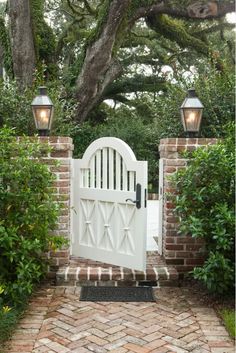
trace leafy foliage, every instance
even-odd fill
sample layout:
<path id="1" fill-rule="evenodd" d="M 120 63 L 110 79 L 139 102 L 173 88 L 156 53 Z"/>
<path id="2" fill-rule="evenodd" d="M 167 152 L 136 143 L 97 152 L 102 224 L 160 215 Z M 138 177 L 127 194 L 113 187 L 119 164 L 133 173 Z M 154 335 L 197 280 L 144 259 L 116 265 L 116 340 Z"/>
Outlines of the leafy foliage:
<path id="1" fill-rule="evenodd" d="M 235 321 L 235 310 L 233 309 L 222 309 L 220 313 L 224 322 L 225 325 L 231 337 L 235 339 L 236 334 Z"/>
<path id="2" fill-rule="evenodd" d="M 37 87 L 44 84 L 43 74 L 44 76 L 44 70 L 42 67 L 42 72 L 36 70 L 35 77 L 35 83 L 33 89 L 27 89 L 21 94 L 17 89 L 16 82 L 0 82 L 0 127 L 4 125 L 14 128 L 17 135 L 27 134 L 28 135 L 32 135 L 36 132 L 31 107 L 30 105 L 34 97 L 38 94 Z M 58 84 L 59 83 L 55 81 L 48 85 L 48 94 L 52 100 L 54 105 L 54 117 L 52 129 L 52 133 L 57 134 L 70 135 L 76 132 L 76 125 L 73 121 L 73 117 L 76 105 L 73 99 L 63 98 L 63 87 Z"/>
<path id="3" fill-rule="evenodd" d="M 233 287 L 234 279 L 234 247 L 235 243 L 234 230 L 234 197 L 235 193 L 234 170 L 234 153 L 233 130 L 231 124 L 231 130 L 229 135 L 226 139 L 215 145 L 209 146 L 205 148 L 199 148 L 193 152 L 187 168 L 179 171 L 174 175 L 173 180 L 176 185 L 178 194 L 176 198 L 176 211 L 180 218 L 180 232 L 186 234 L 191 234 L 193 237 L 205 239 L 208 256 L 202 268 L 196 268 L 193 273 L 195 278 L 203 281 L 210 291 L 221 293 L 225 292 Z"/>
<path id="4" fill-rule="evenodd" d="M 207 65 L 203 68 L 201 64 L 199 72 L 195 81 L 195 85 L 200 99 L 204 106 L 204 113 L 201 130 L 202 137 L 219 137 L 224 136 L 225 132 L 223 127 L 230 122 L 234 122 L 235 107 L 234 86 L 234 75 L 231 67 L 224 63 L 224 71 L 220 72 L 214 67 Z"/>
<path id="5" fill-rule="evenodd" d="M 42 145 L 26 137 L 22 137 L 19 144 L 11 129 L 3 128 L 0 132 L 0 162 L 1 166 L 0 175 L 0 276 L 0 282 L 4 290 L 4 300 L 13 303 L 22 302 L 32 291 L 34 284 L 42 278 L 47 268 L 47 262 L 44 258 L 46 252 L 64 243 L 62 238 L 50 235 L 50 231 L 52 230 L 56 223 L 58 215 L 58 207 L 53 199 L 52 188 L 53 177 L 46 165 L 41 163 L 42 153 L 47 153 L 49 147 L 45 144 Z"/>
<path id="6" fill-rule="evenodd" d="M 4 305 L 3 301 L 3 297 L 2 299 L 1 296 L 4 292 L 4 288 L 0 285 L 0 343 L 4 343 L 10 336 L 17 322 L 18 317 L 21 311 L 14 308 L 9 307 L 8 305 Z"/>

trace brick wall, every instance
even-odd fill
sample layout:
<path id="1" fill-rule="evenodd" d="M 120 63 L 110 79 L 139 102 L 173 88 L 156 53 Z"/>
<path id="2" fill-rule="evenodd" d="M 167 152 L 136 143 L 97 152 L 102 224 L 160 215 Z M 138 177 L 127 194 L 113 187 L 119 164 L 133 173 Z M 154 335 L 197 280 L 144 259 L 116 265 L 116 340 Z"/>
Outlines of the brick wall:
<path id="1" fill-rule="evenodd" d="M 73 148 L 73 143 L 71 138 L 67 137 L 39 137 L 41 143 L 48 143 L 52 148 L 51 152 L 47 156 L 42 159 L 44 163 L 48 165 L 51 171 L 55 174 L 56 178 L 54 182 L 54 188 L 55 200 L 58 201 L 61 206 L 57 227 L 53 233 L 53 234 L 61 236 L 70 239 L 70 213 L 71 209 L 70 200 L 71 178 L 72 169 L 71 168 Z M 59 266 L 63 265 L 69 261 L 70 250 L 69 246 L 55 252 L 51 252 L 48 256 L 52 258 L 52 265 L 50 269 L 49 276 L 53 276 L 55 273 L 55 268 Z M 59 165 L 55 165 L 55 161 L 58 162 Z"/>
<path id="2" fill-rule="evenodd" d="M 192 138 L 167 138 L 161 140 L 159 148 L 160 156 L 163 160 L 164 171 L 163 180 L 164 178 L 163 193 L 164 196 L 163 201 L 163 227 L 162 231 L 163 237 L 163 255 L 166 261 L 166 263 L 174 266 L 180 274 L 192 270 L 195 266 L 203 263 L 204 259 L 204 241 L 201 239 L 195 239 L 190 236 L 184 236 L 178 233 L 178 219 L 174 212 L 174 205 L 167 193 L 175 193 L 173 186 L 167 178 L 181 168 L 185 168 L 186 164 L 186 161 L 181 154 L 184 151 L 192 151 L 201 146 L 205 146 L 211 144 L 215 144 L 218 139 Z"/>

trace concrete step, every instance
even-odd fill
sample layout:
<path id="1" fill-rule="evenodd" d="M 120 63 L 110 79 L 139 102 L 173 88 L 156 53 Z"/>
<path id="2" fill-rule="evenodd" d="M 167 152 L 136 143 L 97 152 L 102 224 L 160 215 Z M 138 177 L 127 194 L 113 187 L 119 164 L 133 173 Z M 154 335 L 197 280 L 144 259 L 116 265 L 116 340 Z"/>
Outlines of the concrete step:
<path id="1" fill-rule="evenodd" d="M 174 286 L 178 284 L 178 273 L 174 268 L 166 265 L 164 261 L 157 252 L 147 252 L 147 262 L 146 271 L 139 271 L 98 262 L 82 258 L 71 257 L 69 264 L 58 269 L 56 276 L 56 284 L 59 286 L 150 286 L 154 287 L 167 286 Z"/>

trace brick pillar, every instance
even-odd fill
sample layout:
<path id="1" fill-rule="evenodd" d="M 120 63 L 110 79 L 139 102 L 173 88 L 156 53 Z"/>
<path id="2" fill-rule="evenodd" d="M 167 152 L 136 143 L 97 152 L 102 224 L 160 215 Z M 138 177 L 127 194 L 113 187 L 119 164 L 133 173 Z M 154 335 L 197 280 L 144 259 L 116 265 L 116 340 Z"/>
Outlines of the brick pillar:
<path id="1" fill-rule="evenodd" d="M 209 138 L 167 138 L 161 140 L 159 148 L 160 158 L 163 159 L 163 181 L 163 193 L 164 197 L 163 206 L 163 227 L 162 231 L 163 239 L 163 255 L 167 264 L 173 265 L 178 270 L 179 274 L 190 271 L 197 265 L 201 265 L 204 260 L 204 241 L 201 239 L 195 239 L 190 236 L 184 236 L 178 233 L 178 219 L 174 211 L 174 205 L 169 196 L 168 198 L 168 193 L 174 193 L 175 191 L 172 184 L 167 178 L 178 170 L 178 169 L 186 167 L 186 159 L 180 154 L 184 151 L 193 151 L 197 148 L 217 143 L 217 139 Z"/>
<path id="2" fill-rule="evenodd" d="M 74 148 L 72 139 L 69 137 L 51 137 L 39 137 L 40 142 L 44 143 L 48 143 L 52 148 L 51 152 L 46 156 L 48 157 L 43 157 L 43 162 L 49 166 L 51 172 L 55 173 L 56 179 L 54 182 L 54 187 L 55 199 L 61 206 L 61 208 L 57 226 L 53 234 L 57 235 L 62 236 L 70 240 L 70 212 L 71 188 L 72 158 L 73 148 Z M 52 266 L 57 267 L 63 265 L 69 261 L 70 251 L 69 245 L 61 250 L 55 252 L 51 252 L 49 255 L 52 259 Z M 55 269 L 52 267 L 50 271 L 55 274 Z M 56 161 L 60 165 L 54 165 Z"/>

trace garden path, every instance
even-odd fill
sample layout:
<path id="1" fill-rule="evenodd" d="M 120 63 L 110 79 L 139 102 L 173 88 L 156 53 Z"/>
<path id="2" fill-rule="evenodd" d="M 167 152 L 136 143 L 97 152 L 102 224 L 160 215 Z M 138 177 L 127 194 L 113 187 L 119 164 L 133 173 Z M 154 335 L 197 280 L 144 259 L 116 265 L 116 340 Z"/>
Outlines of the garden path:
<path id="1" fill-rule="evenodd" d="M 28 309 L 14 334 L 5 351 L 9 353 L 114 353 L 219 353 L 231 353 L 235 352 L 233 343 L 214 310 L 206 305 L 197 291 L 189 288 L 163 288 L 155 289 L 156 303 L 130 303 L 118 302 L 114 303 L 96 302 L 79 302 L 80 287 L 46 287 L 39 290 L 32 298 Z"/>

